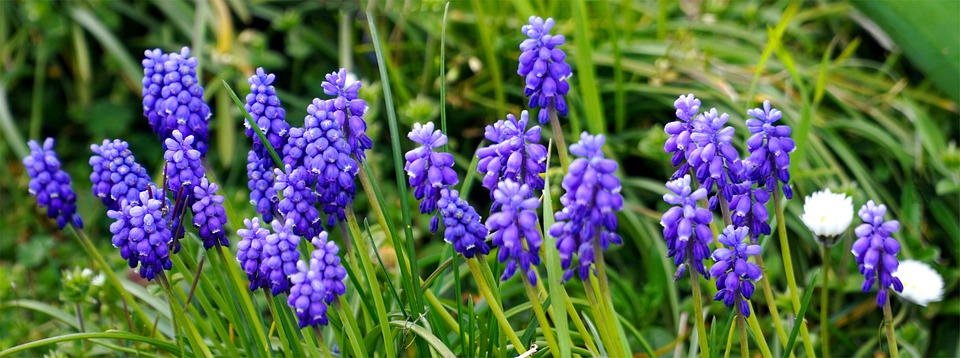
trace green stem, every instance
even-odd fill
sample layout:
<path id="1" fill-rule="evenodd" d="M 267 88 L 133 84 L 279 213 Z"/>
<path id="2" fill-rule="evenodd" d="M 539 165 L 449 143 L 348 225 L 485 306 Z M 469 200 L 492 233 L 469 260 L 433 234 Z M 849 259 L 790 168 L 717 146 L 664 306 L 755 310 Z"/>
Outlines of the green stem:
<path id="1" fill-rule="evenodd" d="M 602 322 L 604 318 L 602 311 L 602 305 L 598 302 L 595 288 L 592 280 L 583 281 L 585 293 L 590 305 L 591 314 L 594 316 L 594 321 L 602 343 L 608 356 L 614 356 L 618 346 L 613 341 L 607 328 L 608 326 Z"/>
<path id="2" fill-rule="evenodd" d="M 513 329 L 510 325 L 506 318 L 497 296 L 493 292 L 484 275 L 478 261 L 481 260 L 477 257 L 466 260 L 469 268 L 474 277 L 481 292 L 486 299 L 489 307 L 496 318 L 502 330 L 513 345 L 518 354 L 522 354 L 527 350 Z"/>
<path id="3" fill-rule="evenodd" d="M 609 286 L 609 281 L 606 272 L 603 250 L 600 244 L 599 236 L 594 238 L 594 253 L 596 257 L 595 261 L 597 278 L 599 284 L 600 294 L 597 299 L 602 301 L 603 307 L 606 314 L 606 323 L 609 327 L 609 333 L 617 344 L 621 355 L 625 356 L 631 353 L 628 342 L 624 341 L 620 334 L 621 330 L 615 309 L 612 302 L 612 295 Z"/>
<path id="4" fill-rule="evenodd" d="M 557 149 L 561 163 L 562 171 L 566 173 L 570 163 L 570 160 L 568 156 L 567 148 L 560 123 L 557 114 L 556 110 L 552 105 L 547 109 L 549 112 L 549 122 L 553 133 L 554 139 L 557 144 Z"/>
<path id="5" fill-rule="evenodd" d="M 368 357 L 368 356 L 362 344 L 363 341 L 355 319 L 345 299 L 344 295 L 341 295 L 335 303 L 335 306 L 340 316 L 351 347 L 355 356 L 362 357 Z"/>
<path id="6" fill-rule="evenodd" d="M 737 318 L 739 330 L 739 334 L 741 349 L 741 358 L 749 358 L 748 337 L 746 330 L 746 326 L 743 315 L 738 312 L 737 314 Z"/>
<path id="7" fill-rule="evenodd" d="M 754 334 L 756 341 L 761 353 L 764 358 L 771 358 L 772 355 L 767 344 L 758 320 L 756 317 L 756 312 L 748 300 L 752 314 L 748 317 L 747 321 L 750 329 Z"/>
<path id="8" fill-rule="evenodd" d="M 280 317 L 277 310 L 272 298 L 266 290 L 262 290 L 264 297 L 268 304 L 269 309 L 275 325 L 276 324 L 281 344 L 288 354 L 292 354 L 293 351 L 289 344 L 293 343 L 286 337 L 286 327 L 282 326 L 280 322 Z M 266 339 L 270 340 L 269 335 Z"/>
<path id="9" fill-rule="evenodd" d="M 829 328 L 830 324 L 829 319 L 829 295 L 828 291 L 830 263 L 830 255 L 829 248 L 825 245 L 821 244 L 821 254 L 823 258 L 823 269 L 824 275 L 821 287 L 820 318 L 820 322 L 821 326 L 820 330 L 822 354 L 823 357 L 830 357 L 829 340 Z"/>
<path id="10" fill-rule="evenodd" d="M 395 357 L 393 337 L 389 325 L 389 320 L 376 276 L 376 272 L 373 267 L 366 245 L 366 241 L 362 237 L 356 218 L 351 206 L 347 206 L 345 210 L 348 225 L 353 237 L 353 242 L 356 246 L 356 253 L 359 258 L 368 282 L 370 293 L 373 298 L 383 338 L 387 357 Z"/>
<path id="11" fill-rule="evenodd" d="M 587 348 L 595 357 L 600 355 L 596 345 L 593 340 L 591 334 L 589 334 L 583 322 L 564 288 L 562 292 L 564 300 L 566 304 L 566 308 L 569 313 L 569 315 Z"/>
<path id="12" fill-rule="evenodd" d="M 535 288 L 532 285 L 524 273 L 520 271 L 520 275 L 527 294 L 530 301 L 536 317 L 539 321 L 542 332 L 548 344 L 548 347 L 551 353 L 555 357 L 560 357 L 558 344 L 553 331 L 550 326 L 550 322 L 547 318 Z"/>
<path id="13" fill-rule="evenodd" d="M 892 316 L 891 307 L 891 299 L 888 294 L 888 297 L 883 307 L 884 317 L 886 332 L 890 353 L 891 358 L 898 358 L 899 356 L 898 348 L 896 339 L 895 334 L 894 320 Z"/>
<path id="14" fill-rule="evenodd" d="M 767 277 L 767 273 L 765 267 L 762 257 L 762 254 L 755 256 L 756 264 L 761 270 L 762 274 L 760 282 L 768 309 L 772 317 L 771 321 L 773 322 L 776 331 L 781 343 L 782 347 L 786 347 L 788 337 L 784 328 L 781 323 L 779 311 L 773 294 L 773 290 Z M 790 355 L 793 356 L 794 354 L 791 350 Z"/>
<path id="15" fill-rule="evenodd" d="M 708 358 L 710 353 L 708 345 L 703 314 L 701 291 L 699 277 L 694 266 L 693 266 L 691 261 L 688 265 L 687 270 L 690 276 L 691 283 L 694 313 L 693 319 L 697 330 L 698 340 L 701 356 L 703 358 Z M 690 255 L 688 260 L 692 260 L 692 255 Z"/>
<path id="16" fill-rule="evenodd" d="M 792 257 L 790 253 L 789 242 L 786 231 L 784 210 L 781 200 L 782 195 L 780 188 L 774 188 L 774 205 L 777 218 L 778 231 L 784 268 L 790 294 L 790 298 L 793 305 L 794 312 L 798 314 L 801 306 L 795 275 L 793 268 Z M 814 358 L 815 354 L 804 317 L 797 317 L 797 321 L 801 326 L 801 337 L 804 343 L 806 355 Z"/>

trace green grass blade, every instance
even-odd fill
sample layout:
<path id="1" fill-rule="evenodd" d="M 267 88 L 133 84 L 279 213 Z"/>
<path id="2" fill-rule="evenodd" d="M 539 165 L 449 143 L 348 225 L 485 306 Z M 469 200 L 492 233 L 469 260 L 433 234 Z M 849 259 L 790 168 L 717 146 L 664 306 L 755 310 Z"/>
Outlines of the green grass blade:
<path id="1" fill-rule="evenodd" d="M 593 51 L 588 28 L 590 22 L 587 16 L 588 11 L 584 0 L 576 0 L 572 2 L 575 16 L 575 31 L 577 47 L 576 60 L 576 76 L 579 80 L 579 89 L 584 105 L 584 116 L 586 120 L 588 129 L 594 134 L 604 133 L 606 129 L 605 120 L 602 111 L 602 105 L 599 94 L 599 87 L 595 76 L 592 55 Z"/>
<path id="2" fill-rule="evenodd" d="M 26 299 L 19 299 L 1 303 L 0 304 L 0 310 L 7 309 L 26 309 L 47 315 L 73 328 L 78 329 L 80 328 L 77 318 L 63 311 L 48 304 L 38 301 Z M 86 328 L 89 330 L 94 327 L 89 327 L 90 323 L 88 322 Z"/>
<path id="3" fill-rule="evenodd" d="M 553 202 L 550 189 L 550 176 L 546 175 L 544 180 L 543 201 L 543 237 L 546 243 L 542 247 L 546 257 L 547 277 L 546 283 L 551 298 L 559 298 L 566 299 L 562 281 L 563 272 L 560 263 L 559 252 L 555 249 L 557 239 L 548 234 L 549 228 L 554 224 L 554 217 Z M 566 303 L 552 305 L 554 327 L 556 332 L 560 355 L 565 358 L 570 356 L 570 350 L 573 345 L 568 324 L 566 308 Z M 552 140 L 548 145 L 547 153 L 551 152 Z M 550 168 L 550 159 L 548 155 L 546 167 Z"/>
<path id="4" fill-rule="evenodd" d="M 161 340 L 142 336 L 131 333 L 111 330 L 111 331 L 91 333 L 77 333 L 51 337 L 42 339 L 16 346 L 0 352 L 0 357 L 5 356 L 11 356 L 32 349 L 62 342 L 66 342 L 80 340 L 101 339 L 126 340 L 145 343 L 173 355 L 179 355 L 181 351 L 175 344 Z"/>
<path id="5" fill-rule="evenodd" d="M 138 88 L 141 86 L 142 68 L 130 55 L 119 41 L 109 29 L 93 14 L 89 10 L 76 6 L 70 8 L 69 13 L 70 17 L 88 31 L 92 36 L 98 40 L 103 47 L 119 64 L 126 81 L 133 88 Z"/>
<path id="6" fill-rule="evenodd" d="M 798 320 L 802 320 L 810 303 L 813 293 L 813 288 L 817 285 L 820 271 L 814 273 L 807 285 L 807 291 L 804 295 L 801 306 L 796 319 Z M 801 323 L 796 323 L 791 331 L 788 342 L 784 350 L 784 356 L 786 357 L 792 350 L 796 342 L 797 337 L 800 331 Z"/>
<path id="7" fill-rule="evenodd" d="M 399 320 L 389 321 L 390 325 L 406 330 L 412 331 L 426 341 L 430 346 L 434 348 L 441 357 L 448 358 L 456 357 L 438 338 L 425 328 L 412 322 Z"/>
<path id="8" fill-rule="evenodd" d="M 15 153 L 18 158 L 23 158 L 30 154 L 25 141 L 18 130 L 16 126 L 7 101 L 7 95 L 2 81 L 0 81 L 0 127 L 2 130 L 4 141 L 8 143 Z"/>

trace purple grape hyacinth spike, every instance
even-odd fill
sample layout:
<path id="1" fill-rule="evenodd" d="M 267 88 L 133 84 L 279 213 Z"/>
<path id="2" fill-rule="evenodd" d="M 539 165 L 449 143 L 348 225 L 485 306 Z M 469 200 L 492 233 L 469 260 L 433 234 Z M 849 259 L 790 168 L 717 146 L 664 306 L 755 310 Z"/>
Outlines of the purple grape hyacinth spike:
<path id="1" fill-rule="evenodd" d="M 275 214 L 279 214 L 278 207 L 279 201 L 278 190 L 274 187 L 275 181 L 275 174 L 273 168 L 273 161 L 268 157 L 260 157 L 253 149 L 248 152 L 248 162 L 247 166 L 248 184 L 250 202 L 255 208 L 256 212 L 262 216 L 264 221 L 268 222 L 272 221 Z"/>
<path id="2" fill-rule="evenodd" d="M 163 191 L 151 185 L 147 190 L 140 192 L 136 201 L 130 201 L 125 198 L 121 199 L 120 210 L 108 210 L 108 216 L 115 221 L 110 226 L 113 246 L 119 248 L 122 257 L 127 260 L 131 268 L 140 267 L 139 272 L 140 276 L 148 280 L 152 280 L 164 270 L 170 270 L 172 266 L 169 247 L 174 242 L 172 233 L 170 229 L 171 215 L 165 208 L 169 208 L 170 202 L 163 196 Z"/>
<path id="3" fill-rule="evenodd" d="M 360 81 L 355 81 L 348 83 L 348 75 L 345 68 L 341 68 L 336 72 L 331 72 L 325 76 L 325 81 L 321 83 L 324 93 L 336 98 L 324 101 L 314 100 L 313 105 L 307 109 L 309 113 L 323 119 L 323 115 L 327 119 L 336 121 L 343 133 L 347 143 L 351 149 L 351 153 L 355 155 L 357 160 L 361 162 L 365 161 L 365 151 L 372 148 L 373 143 L 366 133 L 367 124 L 363 118 L 367 111 L 369 105 L 364 100 L 359 98 Z"/>
<path id="4" fill-rule="evenodd" d="M 288 165 L 285 168 L 286 172 L 276 169 L 274 173 L 276 180 L 273 188 L 284 197 L 278 204 L 278 209 L 284 220 L 292 224 L 292 231 L 297 235 L 311 237 L 316 235 L 323 230 L 320 221 L 320 214 L 315 205 L 317 198 L 313 190 L 316 183 L 316 177 L 303 166 L 294 168 Z"/>
<path id="5" fill-rule="evenodd" d="M 693 119 L 698 115 L 701 103 L 692 93 L 685 96 L 681 95 L 674 103 L 676 110 L 676 116 L 677 120 L 668 123 L 664 126 L 664 130 L 669 136 L 664 145 L 664 152 L 672 154 L 671 163 L 677 169 L 669 180 L 675 180 L 683 176 L 689 171 L 690 167 L 687 161 L 688 153 L 696 143 L 691 140 L 691 136 L 694 123 Z"/>
<path id="6" fill-rule="evenodd" d="M 439 130 L 435 130 L 432 121 L 425 124 L 416 123 L 407 137 L 420 146 L 405 153 L 406 164 L 404 168 L 409 178 L 409 184 L 414 190 L 415 199 L 421 200 L 420 212 L 424 214 L 431 214 L 436 211 L 441 195 L 441 190 L 448 186 L 456 185 L 459 181 L 456 173 L 452 168 L 454 164 L 454 160 L 451 154 L 439 151 L 447 141 L 447 137 Z M 432 232 L 436 232 L 436 227 L 431 225 Z"/>
<path id="7" fill-rule="evenodd" d="M 529 186 L 531 190 L 543 190 L 544 180 L 541 175 L 546 172 L 546 148 L 539 142 L 541 138 L 541 126 L 535 125 L 527 130 L 528 116 L 528 111 L 522 111 L 519 120 L 512 114 L 508 114 L 505 120 L 499 120 L 495 124 L 487 126 L 485 130 L 485 138 L 491 143 L 477 151 L 478 161 L 477 170 L 484 175 L 482 182 L 482 186 L 488 189 L 492 199 L 500 182 L 508 179 Z M 495 201 L 492 210 L 497 210 L 500 204 Z"/>
<path id="8" fill-rule="evenodd" d="M 94 154 L 90 158 L 89 163 L 92 169 L 90 176 L 93 194 L 100 199 L 109 210 L 119 210 L 121 201 L 125 199 L 129 201 L 137 201 L 140 193 L 148 188 L 151 184 L 151 180 L 145 168 L 136 162 L 127 142 L 118 139 L 112 140 L 105 139 L 100 145 L 95 144 L 91 145 L 91 150 Z"/>
<path id="9" fill-rule="evenodd" d="M 195 201 L 192 205 L 193 221 L 194 227 L 199 228 L 198 233 L 205 249 L 210 249 L 218 244 L 222 246 L 230 246 L 223 227 L 227 222 L 226 213 L 223 204 L 224 200 L 223 196 L 216 194 L 219 189 L 218 185 L 209 181 L 205 176 L 195 188 L 194 186 L 194 195 Z"/>
<path id="10" fill-rule="evenodd" d="M 725 113 L 718 114 L 717 110 L 714 108 L 697 116 L 693 121 L 693 128 L 690 134 L 690 141 L 697 145 L 687 152 L 687 160 L 701 186 L 711 193 L 715 184 L 718 189 L 715 195 L 711 195 L 709 201 L 710 210 L 714 210 L 718 202 L 718 195 L 723 195 L 727 201 L 732 200 L 728 186 L 738 178 L 743 169 L 737 150 L 731 143 L 734 135 L 734 128 L 730 126 L 725 126 L 729 116 Z"/>
<path id="11" fill-rule="evenodd" d="M 190 56 L 190 48 L 182 47 L 181 52 L 165 54 L 159 49 L 145 50 L 145 59 L 141 62 L 144 68 L 143 87 L 143 112 L 154 131 L 162 141 L 171 137 L 173 131 L 178 130 L 185 136 L 194 136 L 196 140 L 195 148 L 200 152 L 201 156 L 205 156 L 209 139 L 208 121 L 211 114 L 209 106 L 203 99 L 204 88 L 199 84 L 199 77 L 196 71 L 198 59 Z"/>
<path id="12" fill-rule="evenodd" d="M 566 63 L 566 53 L 559 47 L 565 43 L 565 37 L 561 35 L 551 35 L 550 32 L 554 25 L 554 20 L 550 18 L 545 19 L 535 16 L 530 16 L 528 24 L 522 26 L 521 32 L 528 37 L 519 46 L 521 53 L 518 60 L 518 69 L 517 73 L 525 78 L 524 96 L 529 97 L 528 107 L 533 108 L 540 108 L 537 116 L 540 123 L 545 124 L 549 121 L 548 108 L 554 107 L 560 115 L 565 116 L 569 113 L 565 97 L 570 88 L 568 80 L 572 75 L 571 67 Z"/>
<path id="13" fill-rule="evenodd" d="M 22 162 L 30 179 L 27 191 L 36 198 L 39 206 L 47 209 L 47 216 L 56 220 L 58 227 L 61 231 L 69 222 L 78 228 L 84 227 L 80 215 L 76 213 L 76 196 L 71 186 L 71 177 L 61 169 L 61 164 L 53 148 L 55 139 L 47 137 L 44 141 L 42 146 L 35 140 L 29 141 L 30 154 L 24 158 Z"/>
<path id="14" fill-rule="evenodd" d="M 499 248 L 498 259 L 501 263 L 506 263 L 501 279 L 506 280 L 512 277 L 519 267 L 532 285 L 536 286 L 537 282 L 536 268 L 540 263 L 539 251 L 542 241 L 540 231 L 536 228 L 539 219 L 536 211 L 540 204 L 538 198 L 534 197 L 532 191 L 528 185 L 518 183 L 510 179 L 506 179 L 498 185 L 493 196 L 499 205 L 497 210 L 493 210 L 486 222 L 486 226 L 493 235 L 493 245 Z"/>
<path id="15" fill-rule="evenodd" d="M 338 220 L 345 220 L 345 208 L 352 203 L 356 193 L 355 177 L 358 171 L 357 163 L 351 156 L 351 147 L 347 142 L 339 124 L 334 120 L 322 115 L 322 111 L 314 110 L 305 117 L 304 136 L 306 143 L 304 154 L 304 165 L 316 182 L 315 186 L 317 198 L 327 216 L 327 222 L 328 227 L 335 225 Z M 319 103 L 320 99 L 314 99 L 311 109 Z"/>
<path id="16" fill-rule="evenodd" d="M 755 289 L 754 283 L 762 277 L 762 272 L 756 264 L 748 261 L 749 257 L 759 255 L 761 251 L 761 246 L 754 244 L 748 244 L 743 242 L 747 235 L 748 228 L 744 227 L 736 227 L 730 225 L 725 228 L 722 234 L 718 235 L 718 241 L 728 246 L 724 248 L 717 248 L 711 256 L 715 262 L 710 269 L 710 277 L 714 278 L 717 290 L 714 300 L 723 301 L 727 307 L 739 306 L 734 309 L 739 309 L 740 313 L 746 317 L 750 316 L 749 302 Z"/>
<path id="17" fill-rule="evenodd" d="M 191 203 L 195 199 L 194 194 L 194 187 L 200 184 L 200 180 L 204 177 L 204 170 L 201 160 L 202 155 L 200 151 L 194 148 L 196 142 L 194 136 L 190 135 L 185 135 L 178 130 L 174 130 L 169 138 L 165 140 L 165 148 L 164 159 L 166 162 L 165 170 L 167 190 L 177 195 L 183 187 L 183 192 L 189 200 L 186 202 Z"/>
<path id="18" fill-rule="evenodd" d="M 301 237 L 293 232 L 294 220 L 287 218 L 285 223 L 275 220 L 271 223 L 272 231 L 265 239 L 263 249 L 259 275 L 264 277 L 273 295 L 289 292 L 291 285 L 290 276 L 297 272 L 297 263 L 300 257 L 298 247 Z"/>
<path id="19" fill-rule="evenodd" d="M 897 256 L 900 250 L 900 243 L 890 235 L 899 230 L 900 225 L 897 220 L 883 221 L 886 210 L 885 205 L 877 205 L 871 199 L 860 209 L 858 214 L 864 223 L 855 228 L 855 233 L 858 238 L 853 244 L 851 250 L 859 267 L 860 272 L 865 278 L 862 288 L 862 292 L 870 292 L 875 281 L 879 281 L 879 289 L 876 300 L 877 305 L 882 307 L 886 302 L 888 294 L 886 289 L 891 288 L 899 292 L 903 292 L 903 285 L 900 279 L 896 276 L 899 263 Z"/>
<path id="20" fill-rule="evenodd" d="M 702 187 L 694 191 L 691 187 L 691 177 L 685 174 L 682 178 L 667 182 L 666 186 L 671 192 L 662 196 L 665 202 L 674 206 L 664 213 L 660 222 L 663 227 L 663 233 L 668 249 L 668 256 L 674 257 L 674 264 L 682 270 L 687 269 L 685 264 L 689 259 L 695 267 L 696 271 L 705 277 L 710 277 L 703 263 L 710 255 L 708 244 L 714 238 L 708 226 L 713 219 L 713 215 L 706 209 L 698 207 L 698 201 L 706 197 L 707 193 Z M 678 274 L 675 278 L 683 276 Z"/>
<path id="21" fill-rule="evenodd" d="M 744 169 L 749 173 L 749 179 L 753 181 L 759 186 L 765 187 L 769 191 L 777 190 L 778 183 L 782 184 L 783 195 L 788 199 L 792 198 L 792 189 L 789 183 L 790 175 L 789 171 L 790 161 L 790 153 L 795 150 L 795 142 L 790 138 L 791 130 L 790 126 L 774 124 L 782 118 L 782 112 L 771 107 L 770 101 L 764 101 L 762 108 L 750 109 L 747 113 L 754 118 L 746 119 L 747 127 L 751 134 L 747 141 L 749 156 L 743 160 Z"/>
<path id="22" fill-rule="evenodd" d="M 285 144 L 290 126 L 285 120 L 285 113 L 272 82 L 277 78 L 273 73 L 267 73 L 261 66 L 248 80 L 251 91 L 246 97 L 245 108 L 275 151 L 280 151 Z M 253 149 L 260 158 L 270 158 L 269 152 L 256 133 L 252 125 L 245 120 L 246 136 L 253 139 Z"/>
<path id="23" fill-rule="evenodd" d="M 290 278 L 293 285 L 288 300 L 288 305 L 294 309 L 297 315 L 300 327 L 326 325 L 328 321 L 326 316 L 327 306 L 339 296 L 345 294 L 345 281 L 347 274 L 338 255 L 339 247 L 331 240 L 327 240 L 327 233 L 324 232 L 310 240 L 314 248 L 308 263 L 302 260 L 297 262 L 297 271 Z"/>
<path id="24" fill-rule="evenodd" d="M 267 277 L 261 273 L 261 268 L 264 258 L 264 249 L 266 245 L 266 240 L 270 232 L 268 228 L 263 226 L 259 218 L 255 217 L 251 219 L 244 219 L 244 228 L 237 230 L 237 234 L 241 239 L 238 243 L 237 260 L 249 279 L 250 283 L 249 290 L 254 291 L 260 288 L 269 287 Z"/>
<path id="25" fill-rule="evenodd" d="M 490 249 L 485 240 L 489 230 L 481 223 L 481 219 L 474 208 L 461 197 L 458 191 L 443 187 L 440 191 L 441 196 L 438 202 L 439 210 L 444 226 L 444 240 L 448 243 L 453 244 L 455 251 L 467 258 L 471 258 L 479 254 L 488 254 Z"/>

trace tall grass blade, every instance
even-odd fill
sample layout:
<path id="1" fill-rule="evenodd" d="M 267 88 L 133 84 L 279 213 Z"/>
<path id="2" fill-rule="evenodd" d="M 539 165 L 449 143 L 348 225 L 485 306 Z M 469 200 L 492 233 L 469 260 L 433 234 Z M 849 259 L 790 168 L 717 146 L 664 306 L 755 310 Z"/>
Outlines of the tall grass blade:
<path id="1" fill-rule="evenodd" d="M 813 295 L 814 288 L 818 284 L 818 280 L 820 272 L 818 271 L 813 274 L 808 283 L 807 287 L 807 291 L 804 295 L 802 303 L 796 319 L 802 321 Z M 784 350 L 786 357 L 787 352 L 791 352 L 795 343 L 801 327 L 801 323 L 797 322 L 794 325 L 790 333 L 790 335 Z"/>

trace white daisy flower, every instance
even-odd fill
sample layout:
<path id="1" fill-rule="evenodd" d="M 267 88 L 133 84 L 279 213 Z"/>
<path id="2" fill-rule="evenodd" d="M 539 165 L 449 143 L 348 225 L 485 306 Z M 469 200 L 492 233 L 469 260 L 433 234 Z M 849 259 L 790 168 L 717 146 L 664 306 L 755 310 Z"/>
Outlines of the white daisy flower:
<path id="1" fill-rule="evenodd" d="M 931 302 L 938 302 L 942 300 L 944 292 L 944 281 L 940 274 L 932 268 L 928 264 L 914 260 L 906 260 L 900 263 L 897 272 L 892 275 L 898 277 L 903 285 L 903 292 L 896 293 L 906 300 L 922 306 L 926 306 Z"/>
<path id="2" fill-rule="evenodd" d="M 843 194 L 835 193 L 828 189 L 806 196 L 804 204 L 804 213 L 799 217 L 821 243 L 828 246 L 832 246 L 848 228 L 853 220 L 854 210 L 851 198 Z"/>

